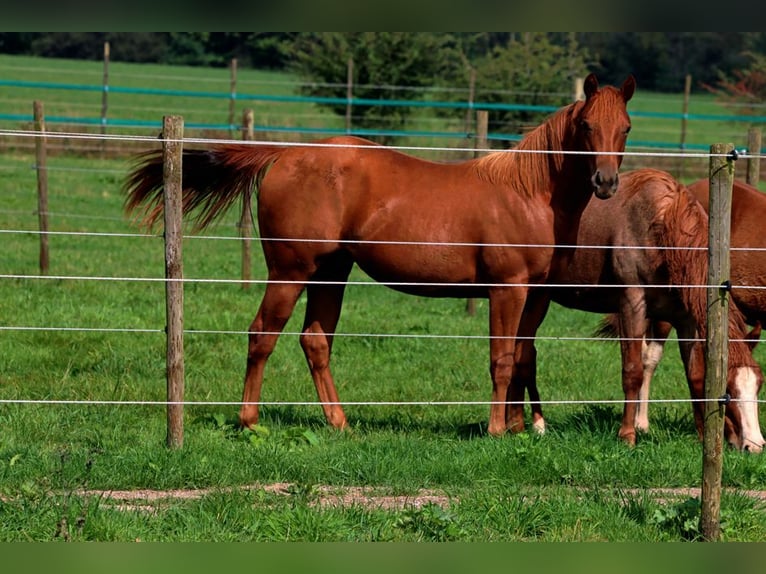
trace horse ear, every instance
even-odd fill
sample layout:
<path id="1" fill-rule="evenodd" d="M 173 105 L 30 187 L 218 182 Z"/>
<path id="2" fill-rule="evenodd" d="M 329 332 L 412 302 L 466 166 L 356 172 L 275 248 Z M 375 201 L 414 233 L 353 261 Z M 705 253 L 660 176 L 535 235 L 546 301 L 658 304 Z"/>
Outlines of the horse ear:
<path id="1" fill-rule="evenodd" d="M 631 74 L 623 83 L 621 87 L 623 98 L 626 103 L 630 100 L 634 93 L 636 85 L 635 77 Z"/>
<path id="2" fill-rule="evenodd" d="M 583 85 L 583 89 L 586 99 L 590 99 L 598 90 L 599 85 L 595 73 L 590 73 L 585 79 Z"/>
<path id="3" fill-rule="evenodd" d="M 751 351 L 756 347 L 759 341 L 762 328 L 761 322 L 757 320 L 753 328 L 746 336 L 747 344 Z"/>

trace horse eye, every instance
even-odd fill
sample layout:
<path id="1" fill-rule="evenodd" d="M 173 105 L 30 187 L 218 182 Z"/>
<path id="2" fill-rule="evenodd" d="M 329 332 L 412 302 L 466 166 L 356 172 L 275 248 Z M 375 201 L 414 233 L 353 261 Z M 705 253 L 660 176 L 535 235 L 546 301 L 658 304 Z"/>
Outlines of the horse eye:
<path id="1" fill-rule="evenodd" d="M 580 128 L 586 133 L 588 133 L 592 131 L 592 127 L 591 126 L 587 121 L 583 120 L 582 120 L 580 124 Z"/>
<path id="2" fill-rule="evenodd" d="M 625 135 L 629 134 L 631 130 L 632 126 L 629 125 L 625 130 Z"/>

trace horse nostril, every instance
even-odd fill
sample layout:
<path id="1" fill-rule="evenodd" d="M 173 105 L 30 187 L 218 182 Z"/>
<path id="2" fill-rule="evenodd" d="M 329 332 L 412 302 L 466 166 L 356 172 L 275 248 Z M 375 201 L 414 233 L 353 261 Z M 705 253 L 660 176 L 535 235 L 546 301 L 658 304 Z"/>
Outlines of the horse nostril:
<path id="1" fill-rule="evenodd" d="M 594 179 L 594 181 L 597 186 L 601 186 L 603 183 L 603 179 L 600 172 L 596 172 Z"/>

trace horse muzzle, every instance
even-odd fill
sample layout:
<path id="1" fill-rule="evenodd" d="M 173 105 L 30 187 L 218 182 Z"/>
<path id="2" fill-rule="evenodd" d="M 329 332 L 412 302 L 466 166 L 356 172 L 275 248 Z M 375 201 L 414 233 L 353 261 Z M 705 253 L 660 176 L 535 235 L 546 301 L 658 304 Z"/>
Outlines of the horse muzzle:
<path id="1" fill-rule="evenodd" d="M 616 171 L 611 175 L 607 175 L 600 170 L 597 170 L 591 179 L 596 197 L 600 199 L 607 199 L 613 196 L 617 191 L 619 184 L 619 176 Z"/>

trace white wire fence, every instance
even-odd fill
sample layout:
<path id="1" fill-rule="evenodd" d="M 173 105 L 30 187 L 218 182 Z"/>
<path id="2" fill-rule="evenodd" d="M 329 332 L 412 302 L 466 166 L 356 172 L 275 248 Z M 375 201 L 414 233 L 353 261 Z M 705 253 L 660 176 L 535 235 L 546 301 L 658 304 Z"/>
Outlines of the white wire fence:
<path id="1" fill-rule="evenodd" d="M 176 279 L 161 277 L 109 276 L 14 273 L 0 273 L 0 280 L 73 281 L 93 281 L 139 283 L 163 283 L 179 281 L 185 284 L 241 284 L 263 285 L 276 282 L 264 279 L 220 278 L 201 277 Z M 177 401 L 28 399 L 0 399 L 0 404 L 129 405 L 242 405 L 241 401 Z M 166 333 L 166 328 L 125 328 L 106 326 L 49 325 L 41 326 L 0 324 L 0 332 L 65 332 L 149 334 Z M 107 139 L 143 143 L 157 146 L 158 138 L 132 135 L 98 135 L 74 132 L 45 132 L 22 130 L 0 130 L 0 138 L 65 138 L 69 140 L 100 140 Z M 390 406 L 420 406 L 491 405 L 494 401 L 377 401 L 322 403 L 318 401 L 259 401 L 260 405 L 315 406 L 323 404 Z M 73 231 L 43 231 L 32 229 L 0 229 L 0 235 L 37 235 L 91 238 L 161 239 L 162 235 L 129 232 Z M 335 332 L 335 337 L 490 340 L 493 336 L 451 333 Z M 544 286 L 550 288 L 646 288 L 667 289 L 671 288 L 706 289 L 717 286 L 695 284 L 609 285 L 478 283 L 471 286 L 482 288 L 518 286 Z M 443 242 L 374 241 L 379 244 L 457 247 L 513 247 L 536 248 L 573 247 L 560 245 Z M 323 284 L 365 286 L 381 286 L 397 288 L 416 287 L 424 283 L 404 282 L 379 283 L 368 279 L 357 281 L 278 281 L 278 283 Z M 128 222 L 120 215 L 97 215 L 73 212 L 47 211 L 46 216 L 97 221 Z M 709 160 L 709 153 L 635 152 L 626 151 L 621 155 L 645 158 L 668 157 Z M 541 405 L 625 404 L 625 398 L 590 400 L 540 400 Z M 53 165 L 44 167 L 49 172 L 94 172 L 123 176 L 124 170 L 108 168 L 77 168 Z M 269 142 L 196 138 L 177 140 L 184 144 L 205 145 L 233 143 L 257 146 Z M 474 148 L 406 146 L 386 146 L 403 151 L 474 152 Z M 514 337 L 520 339 L 605 342 L 603 337 L 589 336 L 538 336 L 532 337 Z M 183 334 L 205 335 L 248 336 L 250 330 L 220 330 L 184 329 Z M 183 240 L 242 241 L 241 237 L 214 235 L 184 235 Z M 579 249 L 605 249 L 658 250 L 656 246 L 629 246 L 577 245 Z M 649 399 L 656 404 L 701 402 L 715 400 L 686 398 Z M 0 214 L 12 216 L 39 216 L 40 211 L 0 210 Z M 287 146 L 313 146 L 348 147 L 348 144 L 331 144 L 279 142 Z M 737 150 L 738 159 L 762 160 L 759 155 Z M 0 161 L 0 169 L 39 169 L 34 163 L 22 168 L 17 165 L 3 165 Z M 464 283 L 427 283 L 431 287 L 465 287 Z M 307 336 L 303 331 L 282 331 L 274 334 L 285 336 Z M 2 190 L 6 193 L 29 194 L 30 189 Z M 371 243 L 367 241 L 332 240 L 333 243 Z M 730 250 L 752 250 L 765 251 L 766 247 L 735 248 Z M 284 241 L 284 239 L 254 237 L 258 241 Z M 699 339 L 672 338 L 668 341 L 703 341 Z M 323 240 L 290 238 L 291 242 L 301 241 L 314 242 Z M 747 289 L 766 289 L 766 285 L 757 285 Z M 503 153 L 517 153 L 521 150 L 510 149 Z M 550 153 L 545 151 L 528 151 L 525 153 Z M 670 247 L 662 249 L 691 249 L 683 247 Z M 243 323 L 251 318 L 243 316 Z M 570 152 L 584 154 L 588 152 Z"/>

